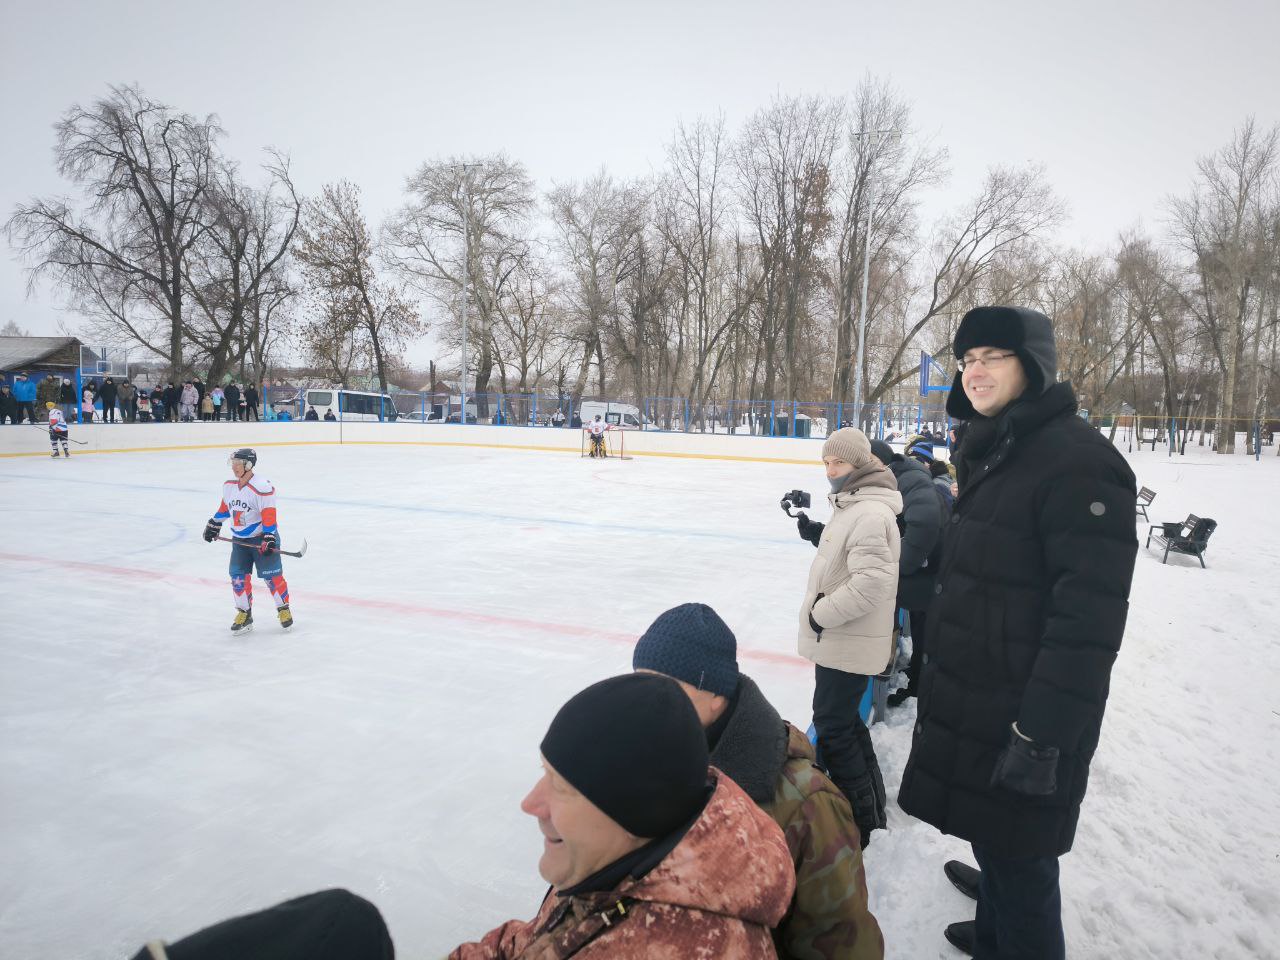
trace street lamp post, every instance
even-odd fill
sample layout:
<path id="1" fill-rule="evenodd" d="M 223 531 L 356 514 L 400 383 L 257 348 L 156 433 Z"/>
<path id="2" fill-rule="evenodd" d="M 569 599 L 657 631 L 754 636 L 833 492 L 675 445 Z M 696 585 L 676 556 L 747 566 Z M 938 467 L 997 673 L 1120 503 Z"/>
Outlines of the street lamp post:
<path id="1" fill-rule="evenodd" d="M 869 282 L 869 269 L 871 242 L 872 217 L 874 194 L 871 167 L 872 159 L 869 155 L 867 169 L 867 219 L 864 240 L 864 268 L 862 282 L 858 330 L 858 342 L 856 356 L 854 407 L 855 424 L 860 428 L 862 423 L 862 401 L 864 348 Z M 896 129 L 888 128 L 854 132 L 853 136 L 859 138 L 897 135 Z"/>

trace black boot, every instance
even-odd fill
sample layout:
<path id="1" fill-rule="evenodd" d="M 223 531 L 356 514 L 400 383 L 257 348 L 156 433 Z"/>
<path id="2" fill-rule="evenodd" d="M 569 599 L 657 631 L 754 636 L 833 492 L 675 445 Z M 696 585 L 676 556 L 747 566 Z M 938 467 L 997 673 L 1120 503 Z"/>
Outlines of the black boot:
<path id="1" fill-rule="evenodd" d="M 909 698 L 915 697 L 915 693 L 908 687 L 903 687 L 891 694 L 887 698 L 887 704 L 890 708 L 901 706 Z"/>
<path id="2" fill-rule="evenodd" d="M 975 921 L 963 921 L 950 924 L 945 928 L 944 935 L 948 942 L 966 955 L 971 957 L 974 955 L 976 939 Z"/>
<path id="3" fill-rule="evenodd" d="M 979 870 L 959 861 L 951 860 L 944 863 L 944 874 L 961 893 L 973 900 L 977 900 L 981 874 Z"/>

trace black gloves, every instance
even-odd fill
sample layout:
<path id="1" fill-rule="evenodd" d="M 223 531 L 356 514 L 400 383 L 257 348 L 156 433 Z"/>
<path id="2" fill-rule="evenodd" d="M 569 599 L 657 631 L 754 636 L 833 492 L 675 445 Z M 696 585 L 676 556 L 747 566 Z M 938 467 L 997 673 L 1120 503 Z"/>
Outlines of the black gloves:
<path id="1" fill-rule="evenodd" d="M 207 523 L 203 533 L 203 539 L 207 542 L 213 542 L 218 538 L 221 528 L 221 522 L 211 518 Z"/>
<path id="2" fill-rule="evenodd" d="M 1059 756 L 1059 748 L 1051 746 L 1039 746 L 1021 735 L 1014 724 L 1011 730 L 1009 744 L 998 757 L 990 783 L 992 787 L 999 787 L 1028 796 L 1045 796 L 1053 794 L 1057 789 L 1056 772 Z"/>
<path id="3" fill-rule="evenodd" d="M 812 615 L 812 606 L 808 616 L 809 625 L 820 640 L 823 629 L 816 621 Z M 815 598 L 814 605 L 826 595 L 820 592 Z M 821 524 L 815 524 L 815 526 L 821 527 Z"/>
<path id="4" fill-rule="evenodd" d="M 801 538 L 810 542 L 817 547 L 825 525 L 823 523 L 811 521 L 805 513 L 800 512 L 798 516 L 797 523 L 799 534 Z"/>
<path id="5" fill-rule="evenodd" d="M 265 533 L 258 549 L 261 554 L 265 555 L 269 555 L 279 550 L 278 541 L 278 536 L 274 533 Z"/>

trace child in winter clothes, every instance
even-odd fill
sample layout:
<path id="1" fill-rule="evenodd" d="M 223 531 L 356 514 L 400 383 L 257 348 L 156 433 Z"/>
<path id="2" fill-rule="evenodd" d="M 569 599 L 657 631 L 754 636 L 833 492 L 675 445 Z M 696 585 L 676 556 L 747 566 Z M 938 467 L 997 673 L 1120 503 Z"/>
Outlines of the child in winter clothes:
<path id="1" fill-rule="evenodd" d="M 45 405 L 48 412 L 49 436 L 52 451 L 51 458 L 58 458 L 58 442 L 61 441 L 63 457 L 69 458 L 68 440 L 69 430 L 64 414 L 53 401 L 46 401 Z"/>

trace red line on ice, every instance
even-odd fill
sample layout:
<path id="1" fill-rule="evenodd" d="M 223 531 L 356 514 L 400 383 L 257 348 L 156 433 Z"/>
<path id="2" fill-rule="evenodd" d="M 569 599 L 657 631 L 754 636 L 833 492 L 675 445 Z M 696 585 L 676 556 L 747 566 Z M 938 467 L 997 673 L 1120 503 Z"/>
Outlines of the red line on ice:
<path id="1" fill-rule="evenodd" d="M 558 635 L 595 638 L 633 646 L 639 637 L 628 633 L 603 630 L 593 627 L 435 607 L 413 602 L 363 598 L 345 595 L 307 591 L 303 596 L 308 600 L 316 600 L 345 606 L 418 616 L 425 615 L 442 619 L 539 631 Z M 137 581 L 138 569 L 93 562 L 66 560 L 5 552 L 0 552 L 0 559 L 17 563 L 37 563 Z M 771 651 L 739 649 L 739 658 L 769 664 L 809 667 L 809 662 L 797 656 Z M 225 590 L 230 581 L 157 571 L 153 576 L 168 581 L 199 585 Z"/>

